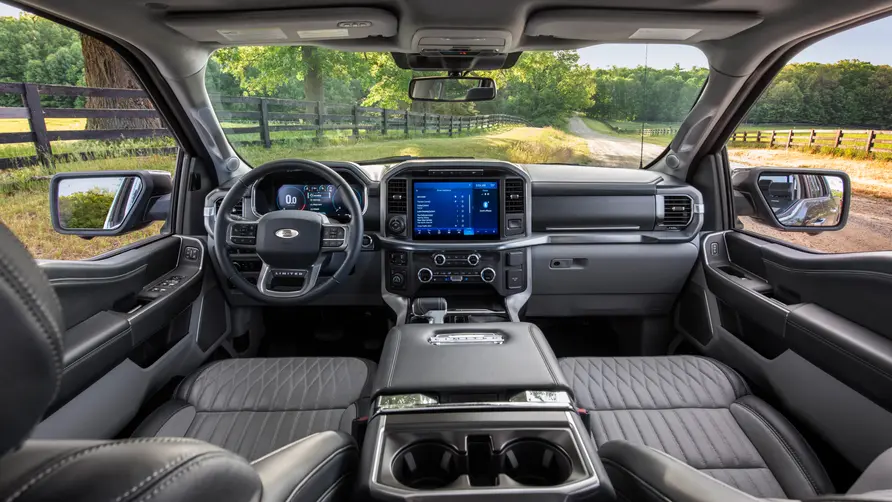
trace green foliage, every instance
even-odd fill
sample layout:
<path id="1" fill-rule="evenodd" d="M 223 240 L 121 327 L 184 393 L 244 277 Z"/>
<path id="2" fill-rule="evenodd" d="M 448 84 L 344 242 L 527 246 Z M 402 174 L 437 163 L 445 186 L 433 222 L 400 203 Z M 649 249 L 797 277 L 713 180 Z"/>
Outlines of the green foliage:
<path id="1" fill-rule="evenodd" d="M 68 196 L 60 196 L 58 204 L 60 221 L 63 227 L 71 229 L 102 229 L 114 199 L 114 195 L 111 191 L 95 188 L 88 191 L 74 193 Z"/>
<path id="2" fill-rule="evenodd" d="M 892 65 L 876 65 L 856 60 L 845 60 L 832 64 L 804 63 L 785 66 L 748 114 L 747 123 L 772 123 L 827 124 L 869 128 L 892 128 Z"/>
<path id="3" fill-rule="evenodd" d="M 83 85 L 83 61 L 81 53 L 79 33 L 57 23 L 30 14 L 22 13 L 18 18 L 10 17 L 0 17 L 0 81 L 9 82 L 24 82 L 49 83 L 65 85 Z M 83 106 L 82 99 L 79 103 L 76 98 L 56 97 L 44 97 L 43 101 L 45 106 L 60 107 Z M 21 97 L 17 95 L 0 94 L 0 106 L 22 107 Z"/>
<path id="4" fill-rule="evenodd" d="M 687 71 L 677 65 L 670 69 L 657 69 L 640 66 L 634 68 L 620 67 L 594 70 L 594 81 L 598 87 L 593 106 L 587 109 L 587 115 L 593 118 L 615 121 L 634 121 L 679 123 L 688 114 L 708 76 L 708 68 L 693 68 Z"/>

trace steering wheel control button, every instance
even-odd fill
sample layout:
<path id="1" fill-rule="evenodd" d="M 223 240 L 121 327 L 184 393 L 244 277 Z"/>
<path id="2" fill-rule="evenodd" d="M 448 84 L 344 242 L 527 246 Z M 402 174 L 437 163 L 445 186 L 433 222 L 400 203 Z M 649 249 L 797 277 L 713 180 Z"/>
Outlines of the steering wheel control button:
<path id="1" fill-rule="evenodd" d="M 523 269 L 508 269 L 506 272 L 506 288 L 510 290 L 515 290 L 523 288 L 524 278 L 524 273 Z"/>
<path id="2" fill-rule="evenodd" d="M 232 226 L 232 230 L 231 232 L 232 236 L 239 236 L 256 237 L 256 225 L 246 224 L 236 224 Z"/>
<path id="3" fill-rule="evenodd" d="M 433 279 L 434 275 L 430 269 L 426 268 L 423 268 L 418 271 L 418 280 L 422 283 L 429 283 Z"/>
<path id="4" fill-rule="evenodd" d="M 244 245 L 256 245 L 256 237 L 242 237 L 234 236 L 230 238 L 230 239 L 233 244 Z"/>
<path id="5" fill-rule="evenodd" d="M 480 277 L 484 282 L 488 283 L 492 283 L 496 277 L 496 273 L 494 269 L 488 267 L 483 269 L 480 273 Z"/>

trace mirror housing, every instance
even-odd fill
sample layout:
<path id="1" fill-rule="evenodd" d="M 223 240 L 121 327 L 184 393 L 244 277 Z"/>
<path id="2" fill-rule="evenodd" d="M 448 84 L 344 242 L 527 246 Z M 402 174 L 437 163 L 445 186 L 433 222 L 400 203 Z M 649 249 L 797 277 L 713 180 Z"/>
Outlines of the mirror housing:
<path id="1" fill-rule="evenodd" d="M 731 177 L 736 216 L 750 216 L 769 226 L 785 231 L 816 233 L 841 230 L 846 224 L 851 202 L 851 184 L 848 175 L 842 171 L 799 168 L 733 168 Z"/>
<path id="2" fill-rule="evenodd" d="M 409 98 L 415 101 L 430 102 L 468 102 L 494 100 L 496 96 L 496 85 L 493 79 L 485 77 L 417 77 L 410 80 L 409 91 Z"/>
<path id="3" fill-rule="evenodd" d="M 170 173 L 163 171 L 91 171 L 58 173 L 53 176 L 50 183 L 50 208 L 53 227 L 57 233 L 87 237 L 119 235 L 141 229 L 155 221 L 166 220 L 169 213 L 171 192 L 173 187 Z"/>

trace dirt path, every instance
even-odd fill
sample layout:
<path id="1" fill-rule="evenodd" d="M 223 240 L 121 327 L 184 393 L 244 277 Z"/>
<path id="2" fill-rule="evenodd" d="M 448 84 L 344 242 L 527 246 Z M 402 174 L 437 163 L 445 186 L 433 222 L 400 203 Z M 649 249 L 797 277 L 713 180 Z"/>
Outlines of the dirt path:
<path id="1" fill-rule="evenodd" d="M 573 116 L 568 123 L 570 132 L 585 139 L 589 146 L 595 165 L 605 167 L 638 168 L 642 152 L 640 141 L 632 139 L 606 135 L 592 130 L 578 117 Z M 643 152 L 645 164 L 659 155 L 665 148 L 653 144 L 645 143 Z"/>

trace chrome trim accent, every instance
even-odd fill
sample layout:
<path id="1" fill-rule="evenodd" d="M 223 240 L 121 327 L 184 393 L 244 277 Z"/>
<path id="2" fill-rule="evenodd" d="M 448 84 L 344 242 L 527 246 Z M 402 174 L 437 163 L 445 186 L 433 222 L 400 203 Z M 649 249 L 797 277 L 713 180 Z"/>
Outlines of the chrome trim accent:
<path id="1" fill-rule="evenodd" d="M 419 393 L 415 394 L 409 394 L 385 396 L 379 396 L 376 404 L 379 410 L 403 409 L 402 410 L 420 407 L 425 407 L 438 404 L 438 399 L 422 394 Z"/>
<path id="2" fill-rule="evenodd" d="M 641 226 L 594 226 L 590 227 L 546 227 L 546 231 L 629 231 L 640 230 Z"/>
<path id="3" fill-rule="evenodd" d="M 569 402 L 523 401 L 479 402 L 455 403 L 434 403 L 426 404 L 410 401 L 404 405 L 392 401 L 388 402 L 389 407 L 382 407 L 381 400 L 385 396 L 381 396 L 375 401 L 372 415 L 395 413 L 430 412 L 461 411 L 480 411 L 531 410 L 556 410 L 576 412 L 573 404 Z"/>
<path id="4" fill-rule="evenodd" d="M 481 281 L 482 279 L 484 283 L 490 283 L 494 282 L 497 276 L 496 272 L 493 268 L 489 267 L 486 267 L 480 271 L 480 275 Z M 487 280 L 484 276 L 484 272 L 488 271 L 487 270 L 491 271 L 493 276 L 491 280 Z"/>
<path id="5" fill-rule="evenodd" d="M 504 310 L 480 309 L 456 309 L 454 310 L 447 310 L 447 314 L 505 314 L 508 313 Z"/>
<path id="6" fill-rule="evenodd" d="M 428 343 L 435 346 L 448 345 L 475 345 L 492 344 L 499 345 L 505 343 L 505 336 L 497 333 L 479 333 L 471 332 L 469 333 L 460 333 L 442 334 L 434 335 L 428 338 Z"/>
<path id="7" fill-rule="evenodd" d="M 530 403 L 565 403 L 572 404 L 573 402 L 568 393 L 564 391 L 524 391 L 514 395 L 509 398 L 509 402 Z"/>
<path id="8" fill-rule="evenodd" d="M 433 278 L 433 272 L 429 268 L 423 267 L 418 270 L 417 274 L 416 274 L 419 281 L 420 282 L 425 284 L 430 282 Z M 421 273 L 426 270 L 429 274 L 430 273 L 431 277 L 430 279 L 426 281 L 421 278 Z"/>
<path id="9" fill-rule="evenodd" d="M 693 204 L 693 212 L 696 214 L 704 214 L 705 212 L 705 204 L 695 204 L 697 203 Z"/>
<path id="10" fill-rule="evenodd" d="M 262 295 L 278 298 L 299 298 L 304 296 L 315 287 L 317 281 L 320 274 L 322 263 L 321 259 L 311 266 L 310 270 L 302 269 L 274 269 L 269 267 L 264 261 L 257 281 L 257 289 Z M 277 271 L 306 272 L 304 283 L 300 290 L 286 292 L 267 289 L 271 283 L 273 276 L 272 274 Z"/>
<path id="11" fill-rule="evenodd" d="M 276 231 L 275 234 L 278 237 L 284 239 L 289 239 L 298 237 L 300 235 L 298 230 L 293 229 L 287 229 L 283 228 Z"/>

